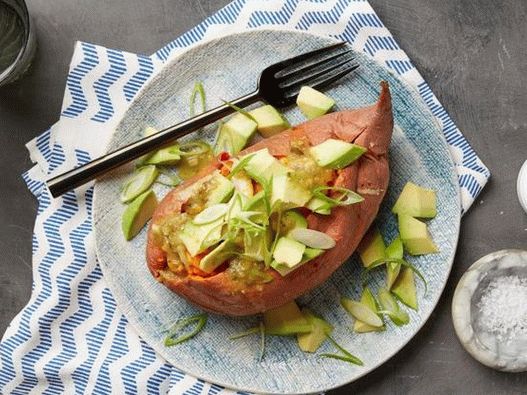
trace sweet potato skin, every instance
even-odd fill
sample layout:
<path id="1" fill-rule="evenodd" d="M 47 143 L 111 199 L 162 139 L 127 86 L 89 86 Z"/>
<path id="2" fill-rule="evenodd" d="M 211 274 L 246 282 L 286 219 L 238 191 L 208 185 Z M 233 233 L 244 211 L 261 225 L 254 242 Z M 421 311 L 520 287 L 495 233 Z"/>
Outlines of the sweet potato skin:
<path id="1" fill-rule="evenodd" d="M 311 213 L 307 217 L 309 228 L 324 232 L 336 240 L 336 246 L 284 277 L 269 268 L 274 280 L 267 283 L 244 287 L 241 291 L 239 283 L 232 280 L 227 273 L 221 272 L 210 277 L 203 277 L 192 275 L 179 276 L 167 270 L 165 253 L 154 242 L 151 226 L 169 213 L 180 212 L 183 202 L 180 197 L 182 191 L 201 178 L 219 168 L 219 163 L 214 163 L 200 174 L 174 189 L 162 201 L 154 214 L 148 234 L 146 253 L 147 264 L 152 274 L 172 290 L 192 303 L 208 311 L 233 316 L 243 316 L 262 312 L 286 303 L 321 284 L 353 253 L 377 214 L 389 182 L 388 152 L 393 126 L 390 91 L 386 82 L 382 82 L 380 96 L 377 103 L 369 107 L 332 113 L 294 127 L 277 135 L 261 141 L 243 151 L 241 155 L 266 148 L 275 156 L 287 155 L 291 149 L 291 141 L 298 139 L 307 139 L 312 146 L 334 137 L 366 147 L 368 151 L 352 165 L 339 171 L 335 185 L 355 190 L 365 198 L 360 204 L 334 208 L 330 217 Z"/>

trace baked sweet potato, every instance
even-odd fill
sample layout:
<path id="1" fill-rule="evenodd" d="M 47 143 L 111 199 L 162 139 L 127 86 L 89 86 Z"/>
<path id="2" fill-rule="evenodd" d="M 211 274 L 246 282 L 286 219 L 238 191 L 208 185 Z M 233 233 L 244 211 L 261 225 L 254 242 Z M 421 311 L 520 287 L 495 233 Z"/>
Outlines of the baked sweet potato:
<path id="1" fill-rule="evenodd" d="M 336 246 L 283 277 L 271 268 L 265 270 L 270 281 L 242 286 L 227 273 L 225 264 L 212 273 L 204 273 L 199 270 L 171 270 L 167 263 L 167 253 L 161 248 L 151 228 L 168 215 L 182 212 L 190 195 L 189 188 L 200 179 L 222 167 L 218 160 L 197 176 L 187 181 L 170 192 L 162 201 L 155 212 L 149 229 L 146 253 L 147 264 L 152 274 L 169 288 L 192 303 L 208 311 L 234 316 L 243 316 L 262 312 L 285 304 L 324 282 L 354 251 L 377 214 L 389 182 L 388 152 L 393 126 L 390 91 L 387 82 L 382 82 L 380 95 L 377 103 L 369 107 L 332 113 L 304 123 L 259 142 L 243 151 L 242 155 L 265 148 L 275 157 L 285 157 L 292 151 L 291 142 L 299 140 L 307 141 L 311 146 L 319 144 L 330 138 L 344 140 L 367 148 L 367 152 L 351 165 L 335 172 L 334 185 L 348 188 L 362 195 L 365 200 L 358 204 L 335 207 L 329 216 L 305 211 L 309 228 L 324 232 L 336 241 Z"/>

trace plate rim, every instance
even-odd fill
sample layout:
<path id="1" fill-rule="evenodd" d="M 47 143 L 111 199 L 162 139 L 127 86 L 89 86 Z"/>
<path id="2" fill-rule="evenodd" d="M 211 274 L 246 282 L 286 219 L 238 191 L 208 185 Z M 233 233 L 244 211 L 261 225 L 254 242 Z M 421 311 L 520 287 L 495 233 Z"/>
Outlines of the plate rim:
<path id="1" fill-rule="evenodd" d="M 447 156 L 452 170 L 450 179 L 455 186 L 456 196 L 455 202 L 457 207 L 455 222 L 455 240 L 452 246 L 452 252 L 448 259 L 448 268 L 437 297 L 428 313 L 423 314 L 422 322 L 408 338 L 385 359 L 359 372 L 353 379 L 328 387 L 310 392 L 314 394 L 323 391 L 333 390 L 357 381 L 386 363 L 394 357 L 414 339 L 428 321 L 435 310 L 444 292 L 451 274 L 459 241 L 461 222 L 461 191 L 455 170 L 456 166 L 443 132 L 439 136 L 441 143 L 448 154 Z M 160 68 L 140 89 L 120 117 L 105 148 L 105 152 L 107 152 L 115 134 L 124 121 L 134 103 L 143 97 L 145 89 L 157 80 L 161 79 L 164 71 L 189 52 L 233 36 L 271 32 L 275 33 L 283 32 L 314 37 L 336 42 L 341 41 L 334 37 L 311 32 L 269 27 L 246 30 L 234 30 L 205 39 L 180 50 L 180 52 L 170 57 Z M 403 85 L 412 95 L 417 102 L 421 103 L 424 110 L 429 113 L 431 119 L 441 132 L 442 128 L 435 116 L 414 87 L 407 81 L 373 57 L 364 54 L 372 61 L 389 73 Z M 237 391 L 258 393 L 259 389 L 243 388 L 203 375 L 198 375 L 173 364 L 167 360 L 169 364 L 186 374 L 198 379 Z M 93 203 L 93 215 L 95 250 L 98 261 L 99 254 L 98 231 L 95 225 L 98 190 L 99 181 L 97 179 L 94 186 Z M 157 344 L 151 344 L 143 339 L 135 323 L 129 320 L 125 313 L 121 311 L 138 336 L 163 358 L 163 347 Z M 265 392 L 275 395 L 285 394 L 289 395 L 306 394 L 295 392 Z M 111 277 L 113 275 L 99 263 L 103 276 Z M 121 310 L 119 304 L 112 291 L 112 296 L 116 301 L 116 308 Z M 346 45 L 353 47 L 350 43 L 346 41 Z M 351 48 L 356 52 L 362 52 Z"/>

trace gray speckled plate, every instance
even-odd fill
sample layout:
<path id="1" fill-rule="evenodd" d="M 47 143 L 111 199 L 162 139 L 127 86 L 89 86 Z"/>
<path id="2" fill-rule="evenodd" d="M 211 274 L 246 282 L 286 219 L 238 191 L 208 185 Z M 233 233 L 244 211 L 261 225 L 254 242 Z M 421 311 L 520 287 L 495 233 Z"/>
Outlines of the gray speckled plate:
<path id="1" fill-rule="evenodd" d="M 408 179 L 438 191 L 438 215 L 428 225 L 441 253 L 410 259 L 424 274 L 429 284 L 426 296 L 422 284 L 418 284 L 419 312 L 410 311 L 411 323 L 400 328 L 388 323 L 386 332 L 357 334 L 350 330 L 352 320 L 339 305 L 339 295 L 358 298 L 361 291 L 360 278 L 361 266 L 354 256 L 336 272 L 325 284 L 300 298 L 299 303 L 319 313 L 335 326 L 334 338 L 366 363 L 361 367 L 304 353 L 299 350 L 294 338 L 268 337 L 264 360 L 257 362 L 258 338 L 252 336 L 231 342 L 229 336 L 254 325 L 258 317 L 238 319 L 212 315 L 205 329 L 193 340 L 172 348 L 163 347 L 164 329 L 180 318 L 196 313 L 197 309 L 155 281 L 147 270 L 144 257 L 146 231 L 130 242 L 125 242 L 120 229 L 120 219 L 124 208 L 119 201 L 119 191 L 131 168 L 119 169 L 96 183 L 94 214 L 98 258 L 107 282 L 121 310 L 142 338 L 173 365 L 188 373 L 212 382 L 247 391 L 284 394 L 318 392 L 345 384 L 366 374 L 390 358 L 410 340 L 429 317 L 441 294 L 451 268 L 459 232 L 460 204 L 457 180 L 445 140 L 432 115 L 415 92 L 384 68 L 362 54 L 356 53 L 356 58 L 361 67 L 351 76 L 328 90 L 339 108 L 353 108 L 373 103 L 377 98 L 380 80 L 387 80 L 391 86 L 396 127 L 391 147 L 391 184 L 377 221 L 388 242 L 396 236 L 396 220 L 389 210 Z M 274 31 L 252 31 L 224 37 L 193 48 L 171 62 L 149 83 L 132 104 L 118 127 L 108 149 L 114 149 L 139 138 L 148 124 L 160 129 L 188 118 L 190 92 L 195 81 L 202 81 L 206 90 L 208 108 L 221 104 L 221 99 L 232 99 L 254 90 L 257 76 L 264 67 L 277 61 L 328 44 L 330 39 L 301 33 Z M 284 112 L 293 125 L 304 120 L 298 110 L 293 107 Z M 380 272 L 370 278 L 374 290 L 384 281 L 384 273 Z M 212 127 L 190 138 L 213 138 L 216 129 Z M 333 352 L 332 346 L 326 342 L 320 352 Z M 156 186 L 157 196 L 163 196 L 168 190 Z"/>

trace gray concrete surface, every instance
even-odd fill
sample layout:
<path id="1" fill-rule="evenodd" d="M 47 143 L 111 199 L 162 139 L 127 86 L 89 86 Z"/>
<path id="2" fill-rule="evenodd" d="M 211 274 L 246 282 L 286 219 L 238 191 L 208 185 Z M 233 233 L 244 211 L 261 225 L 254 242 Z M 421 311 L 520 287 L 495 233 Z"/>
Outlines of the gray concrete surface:
<path id="1" fill-rule="evenodd" d="M 454 287 L 465 269 L 478 258 L 490 252 L 505 248 L 527 248 L 527 217 L 517 201 L 515 186 L 518 170 L 527 157 L 527 77 L 527 47 L 524 42 L 527 35 L 527 2 L 523 0 L 371 0 L 372 5 L 406 51 L 492 172 L 492 179 L 474 206 L 463 220 L 458 251 L 447 288 L 429 322 L 400 353 L 374 372 L 352 384 L 330 393 L 335 394 L 361 393 L 436 394 L 527 393 L 527 374 L 505 374 L 488 369 L 473 360 L 460 346 L 454 333 L 450 315 L 450 305 Z M 0 298 L 0 334 L 28 300 L 31 288 L 31 235 L 36 209 L 35 202 L 19 176 L 30 164 L 23 144 L 55 121 L 59 114 L 68 66 L 75 40 L 89 41 L 111 47 L 148 54 L 193 26 L 228 2 L 228 0 L 162 0 L 145 2 L 141 0 L 84 1 L 74 0 L 29 0 L 29 7 L 36 24 L 40 47 L 29 75 L 14 85 L 0 89 Z"/>

